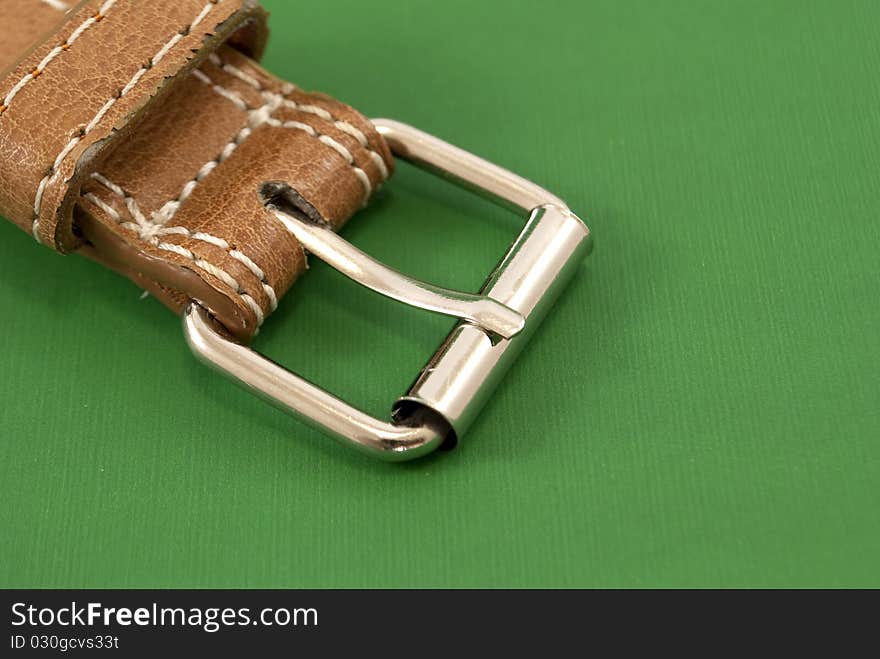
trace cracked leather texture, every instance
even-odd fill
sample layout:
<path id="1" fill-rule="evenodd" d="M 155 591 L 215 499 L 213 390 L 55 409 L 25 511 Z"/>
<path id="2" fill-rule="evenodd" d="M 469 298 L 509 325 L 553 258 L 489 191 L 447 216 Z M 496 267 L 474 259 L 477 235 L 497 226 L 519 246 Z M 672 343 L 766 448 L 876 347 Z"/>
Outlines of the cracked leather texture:
<path id="1" fill-rule="evenodd" d="M 4 4 L 5 29 L 21 37 L 0 47 L 3 103 L 0 118 L 0 212 L 48 246 L 63 252 L 78 251 L 128 276 L 176 311 L 193 298 L 208 307 L 229 331 L 244 341 L 250 339 L 306 265 L 302 247 L 265 209 L 259 193 L 264 181 L 281 182 L 291 187 L 305 212 L 338 228 L 363 205 L 389 174 L 393 164 L 388 148 L 367 119 L 349 107 L 325 95 L 305 92 L 266 73 L 254 60 L 263 50 L 266 16 L 256 3 L 236 0 L 135 1 L 83 2 L 65 15 L 33 0 L 17 0 Z M 31 39 L 23 54 L 13 52 Z"/>

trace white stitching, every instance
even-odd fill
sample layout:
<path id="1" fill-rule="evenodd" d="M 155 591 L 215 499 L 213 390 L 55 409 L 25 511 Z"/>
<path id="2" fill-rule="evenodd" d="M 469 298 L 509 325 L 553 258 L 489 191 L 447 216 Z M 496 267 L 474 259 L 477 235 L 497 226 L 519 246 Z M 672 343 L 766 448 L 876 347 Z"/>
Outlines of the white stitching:
<path id="1" fill-rule="evenodd" d="M 263 270 L 256 265 L 251 259 L 237 249 L 232 249 L 228 242 L 223 239 L 204 232 L 192 232 L 184 226 L 167 227 L 149 223 L 124 223 L 118 213 L 113 209 L 113 213 L 108 212 L 114 220 L 130 229 L 137 231 L 141 238 L 149 240 L 156 236 L 173 234 L 182 235 L 191 239 L 211 244 L 227 251 L 231 257 L 245 265 L 261 283 L 263 289 L 270 301 L 271 311 L 277 307 L 277 297 L 273 287 L 269 283 Z M 136 220 L 144 217 L 135 199 L 120 187 L 99 173 L 95 173 L 91 176 L 101 184 L 124 201 L 128 210 Z M 236 292 L 240 292 L 241 286 L 235 286 Z"/>
<path id="2" fill-rule="evenodd" d="M 274 127 L 291 128 L 301 130 L 320 141 L 341 155 L 352 168 L 356 176 L 363 185 L 365 193 L 362 204 L 366 205 L 372 193 L 372 185 L 366 172 L 355 164 L 353 155 L 346 147 L 331 137 L 322 133 L 309 124 L 295 121 L 281 121 L 272 117 L 267 117 L 260 122 Z M 284 98 L 280 95 L 270 91 L 264 91 L 263 96 L 267 103 L 249 111 L 256 112 L 264 110 L 273 102 L 297 109 L 304 107 L 311 107 L 310 112 L 319 116 L 327 111 L 315 106 L 300 106 L 293 101 Z M 251 107 L 238 94 L 215 83 L 203 72 L 199 72 L 198 79 L 210 86 L 212 90 L 241 108 L 242 104 L 247 108 Z"/>
<path id="3" fill-rule="evenodd" d="M 83 195 L 83 197 L 99 207 L 120 225 L 136 232 L 143 241 L 161 250 L 172 252 L 192 261 L 195 265 L 224 282 L 228 286 L 233 289 L 252 310 L 257 318 L 258 327 L 264 320 L 264 314 L 262 310 L 253 298 L 243 290 L 237 280 L 224 270 L 202 259 L 197 258 L 191 251 L 182 246 L 160 241 L 157 235 L 150 236 L 142 227 L 132 222 L 124 222 L 117 210 L 102 200 L 96 195 L 90 192 Z M 179 233 L 175 232 L 168 231 L 168 233 Z"/>
<path id="4" fill-rule="evenodd" d="M 336 128 L 355 138 L 367 152 L 376 165 L 380 172 L 381 179 L 384 181 L 389 177 L 389 173 L 386 163 L 379 153 L 374 150 L 369 144 L 367 137 L 357 127 L 346 121 L 337 119 L 325 109 L 318 106 L 307 104 L 300 104 L 293 100 L 285 98 L 282 104 L 291 109 L 313 114 L 333 123 Z"/>
<path id="5" fill-rule="evenodd" d="M 40 0 L 42 2 L 50 7 L 59 11 L 66 12 L 70 9 L 69 5 L 61 0 Z"/>
<path id="6" fill-rule="evenodd" d="M 383 181 L 387 180 L 390 175 L 386 164 L 382 156 L 371 147 L 368 139 L 362 131 L 349 122 L 339 119 L 327 110 L 318 106 L 309 104 L 300 104 L 290 98 L 284 98 L 283 104 L 287 107 L 304 112 L 314 114 L 334 124 L 336 128 L 354 137 L 367 151 L 379 170 Z M 210 61 L 223 70 L 244 82 L 261 93 L 275 94 L 257 80 L 237 67 L 223 61 L 215 52 L 208 57 Z M 285 90 L 285 93 L 289 93 L 296 89 L 292 85 L 290 90 Z"/>
<path id="7" fill-rule="evenodd" d="M 250 109 L 243 100 L 227 90 L 218 91 L 217 86 L 206 76 L 202 72 L 198 71 L 197 79 L 212 87 L 213 90 L 231 101 L 238 100 L 243 104 L 239 107 L 248 113 L 248 122 L 223 148 L 218 156 L 200 167 L 196 175 L 185 184 L 176 198 L 167 202 L 157 211 L 152 214 L 153 221 L 159 224 L 164 224 L 172 219 L 180 207 L 192 193 L 198 184 L 205 178 L 220 164 L 229 158 L 238 146 L 247 139 L 255 128 L 269 121 L 272 112 L 277 108 L 279 101 L 272 99 L 264 105 L 258 108 Z"/>
<path id="8" fill-rule="evenodd" d="M 39 184 L 36 192 L 34 204 L 34 217 L 32 232 L 36 240 L 40 243 L 39 232 L 42 201 L 45 190 L 51 178 L 57 173 L 62 162 L 78 143 L 96 127 L 115 103 L 133 89 L 150 68 L 158 64 L 171 49 L 176 44 L 205 18 L 214 6 L 218 5 L 223 0 L 209 0 L 193 21 L 179 31 L 143 66 L 137 71 L 125 87 L 106 102 L 87 125 L 71 139 L 58 155 L 49 170 Z"/>
<path id="9" fill-rule="evenodd" d="M 194 262 L 197 266 L 213 275 L 235 290 L 254 311 L 261 325 L 265 316 L 257 303 L 246 293 L 237 280 L 224 270 L 196 256 L 189 250 L 182 246 L 159 241 L 159 235 L 179 235 L 210 244 L 225 250 L 229 256 L 243 264 L 259 281 L 270 302 L 270 309 L 274 311 L 277 306 L 277 296 L 273 288 L 269 283 L 264 272 L 255 262 L 240 251 L 232 248 L 226 240 L 203 232 L 192 232 L 184 226 L 166 227 L 150 223 L 146 220 L 135 199 L 120 187 L 99 173 L 94 173 L 92 177 L 111 192 L 122 199 L 132 216 L 136 219 L 136 223 L 125 222 L 117 210 L 92 193 L 87 193 L 83 196 L 106 212 L 113 220 L 122 226 L 136 232 L 141 239 L 157 248 L 176 253 Z"/>
<path id="10" fill-rule="evenodd" d="M 129 212 L 136 222 L 124 222 L 118 211 L 91 192 L 83 196 L 94 203 L 120 225 L 136 232 L 141 239 L 159 249 L 172 252 L 190 260 L 198 267 L 218 278 L 235 291 L 254 312 L 260 326 L 264 320 L 262 309 L 242 288 L 238 281 L 223 269 L 195 256 L 191 251 L 179 245 L 159 241 L 159 235 L 176 234 L 214 245 L 227 251 L 228 255 L 244 265 L 260 282 L 273 310 L 277 308 L 277 296 L 261 268 L 240 250 L 232 249 L 224 239 L 201 232 L 191 232 L 184 226 L 169 227 L 163 226 L 174 216 L 181 205 L 192 193 L 197 185 L 234 152 L 237 147 L 249 137 L 253 129 L 263 124 L 302 130 L 336 151 L 347 161 L 363 184 L 368 199 L 372 190 L 370 181 L 366 173 L 354 164 L 354 157 L 347 148 L 332 138 L 322 134 L 308 124 L 294 121 L 281 121 L 270 116 L 283 102 L 300 108 L 309 107 L 304 111 L 321 116 L 327 112 L 316 106 L 298 106 L 277 94 L 266 92 L 264 105 L 253 109 L 237 94 L 215 83 L 199 70 L 193 72 L 195 77 L 248 114 L 248 123 L 223 148 L 217 158 L 204 164 L 193 179 L 186 183 L 177 198 L 164 204 L 160 210 L 152 213 L 152 222 L 148 221 L 134 199 L 119 186 L 99 173 L 92 174 L 93 178 L 124 201 Z M 337 122 L 351 128 L 345 131 L 360 141 L 358 134 L 366 141 L 366 137 L 356 128 L 345 122 Z M 380 155 L 367 148 L 380 161 Z M 381 171 L 386 171 L 383 160 Z"/>
<path id="11" fill-rule="evenodd" d="M 210 78 L 200 70 L 193 70 L 192 75 L 213 89 L 213 91 L 233 102 L 239 109 L 246 112 L 250 109 L 242 98 L 219 85 L 214 84 Z"/>
<path id="12" fill-rule="evenodd" d="M 209 55 L 210 61 L 228 73 L 239 79 L 255 89 L 262 91 L 264 89 L 260 82 L 255 78 L 246 73 L 239 68 L 224 62 L 215 52 Z M 296 88 L 289 82 L 292 89 Z"/>
<path id="13" fill-rule="evenodd" d="M 308 124 L 294 121 L 281 122 L 271 116 L 280 104 L 287 102 L 281 95 L 270 92 L 264 93 L 265 105 L 253 108 L 238 94 L 216 83 L 202 71 L 194 71 L 194 76 L 209 87 L 216 93 L 248 113 L 248 122 L 221 151 L 220 155 L 204 164 L 193 178 L 186 183 L 176 198 L 166 203 L 152 215 L 155 223 L 164 224 L 171 220 L 199 183 L 219 164 L 226 160 L 239 145 L 260 125 L 267 124 L 275 127 L 292 128 L 302 130 L 336 151 L 346 160 L 365 189 L 364 205 L 372 193 L 372 185 L 368 176 L 361 168 L 354 164 L 354 157 L 346 147 L 330 137 L 322 134 Z"/>
<path id="14" fill-rule="evenodd" d="M 122 199 L 125 203 L 127 208 L 139 227 L 145 230 L 149 229 L 151 224 L 144 216 L 134 198 L 129 195 L 120 187 L 99 173 L 93 173 L 92 177 Z"/>
<path id="15" fill-rule="evenodd" d="M 152 213 L 152 222 L 164 225 L 170 221 L 199 184 L 220 164 L 230 157 L 234 150 L 249 137 L 254 129 L 263 124 L 279 127 L 299 129 L 318 139 L 338 152 L 351 166 L 365 189 L 365 203 L 372 192 L 372 186 L 367 173 L 355 165 L 351 152 L 337 141 L 320 133 L 308 124 L 294 121 L 281 122 L 271 116 L 280 104 L 331 119 L 332 115 L 322 108 L 315 106 L 299 105 L 292 101 L 265 89 L 258 81 L 232 65 L 224 64 L 216 54 L 212 54 L 209 59 L 224 70 L 264 93 L 265 105 L 252 109 L 240 95 L 216 83 L 200 69 L 193 72 L 194 77 L 250 115 L 247 124 L 226 144 L 217 157 L 201 166 L 194 177 L 185 183 L 177 197 L 165 203 L 159 210 Z M 345 121 L 334 121 L 336 127 L 354 137 L 363 145 L 376 164 L 383 178 L 388 176 L 387 166 L 381 156 L 369 147 L 367 137 L 358 129 Z"/>
<path id="16" fill-rule="evenodd" d="M 31 81 L 38 77 L 55 58 L 70 47 L 87 29 L 104 18 L 106 14 L 118 0 L 108 0 L 100 6 L 96 13 L 88 18 L 71 33 L 62 44 L 52 49 L 35 68 L 23 77 L 7 94 L 0 105 L 0 117 L 6 111 L 17 94 Z M 57 0 L 42 0 L 47 4 L 58 10 L 66 11 L 70 8 L 63 3 L 57 2 Z"/>
<path id="17" fill-rule="evenodd" d="M 355 174 L 362 184 L 365 190 L 365 204 L 372 192 L 371 183 L 368 176 L 364 170 L 354 164 L 352 155 L 348 149 L 332 138 L 326 135 L 320 133 L 310 125 L 300 122 L 292 120 L 286 121 L 282 121 L 275 118 L 269 118 L 266 123 L 271 126 L 276 127 L 300 130 L 316 138 L 323 143 L 336 151 L 345 159 L 352 168 Z"/>

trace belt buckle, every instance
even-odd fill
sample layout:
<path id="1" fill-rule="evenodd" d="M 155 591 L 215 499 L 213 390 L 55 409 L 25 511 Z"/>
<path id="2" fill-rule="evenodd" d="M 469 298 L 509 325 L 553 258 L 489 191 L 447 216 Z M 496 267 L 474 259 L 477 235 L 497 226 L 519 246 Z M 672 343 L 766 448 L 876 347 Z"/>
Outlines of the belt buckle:
<path id="1" fill-rule="evenodd" d="M 524 228 L 477 294 L 457 292 L 415 280 L 375 261 L 328 228 L 287 207 L 268 205 L 274 216 L 292 231 L 307 251 L 360 284 L 406 304 L 459 318 L 458 322 L 407 391 L 392 407 L 392 422 L 381 422 L 229 337 L 219 329 L 208 311 L 194 300 L 183 313 L 184 332 L 189 347 L 199 359 L 265 399 L 347 445 L 384 460 L 408 460 L 442 448 L 453 448 L 475 417 L 593 244 L 589 229 L 560 199 L 528 180 L 406 124 L 387 119 L 375 119 L 374 123 L 396 156 L 490 197 L 495 202 L 529 214 Z"/>

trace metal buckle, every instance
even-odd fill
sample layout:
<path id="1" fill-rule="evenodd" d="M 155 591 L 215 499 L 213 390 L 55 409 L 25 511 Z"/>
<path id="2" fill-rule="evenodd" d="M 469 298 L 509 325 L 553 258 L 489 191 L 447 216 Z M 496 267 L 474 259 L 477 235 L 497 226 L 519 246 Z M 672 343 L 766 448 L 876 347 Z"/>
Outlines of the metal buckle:
<path id="1" fill-rule="evenodd" d="M 227 336 L 216 325 L 208 311 L 197 302 L 190 303 L 183 314 L 184 333 L 191 350 L 202 361 L 276 405 L 344 443 L 369 454 L 387 460 L 406 460 L 455 445 L 552 305 L 557 296 L 591 248 L 590 230 L 562 201 L 534 183 L 410 126 L 384 118 L 373 122 L 396 156 L 482 193 L 500 204 L 529 213 L 528 222 L 477 295 L 448 290 L 407 277 L 377 262 L 334 233 L 295 210 L 273 205 L 268 207 L 302 243 L 306 250 L 362 285 L 407 304 L 459 318 L 455 326 L 405 394 L 394 403 L 391 422 L 379 421 Z"/>

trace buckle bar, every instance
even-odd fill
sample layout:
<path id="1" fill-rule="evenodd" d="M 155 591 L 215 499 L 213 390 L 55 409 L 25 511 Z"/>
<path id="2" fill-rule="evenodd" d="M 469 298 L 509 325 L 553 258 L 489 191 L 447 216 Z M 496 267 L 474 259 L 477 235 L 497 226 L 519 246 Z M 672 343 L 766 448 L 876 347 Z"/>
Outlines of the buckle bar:
<path id="1" fill-rule="evenodd" d="M 295 211 L 270 205 L 270 210 L 302 243 L 306 250 L 368 288 L 414 306 L 454 316 L 460 319 L 405 395 L 393 403 L 391 423 L 375 419 L 247 347 L 232 340 L 197 301 L 190 302 L 183 315 L 184 331 L 188 344 L 198 358 L 274 404 L 350 446 L 385 460 L 403 460 L 422 456 L 440 447 L 452 448 L 471 423 L 592 245 L 589 229 L 558 198 L 526 179 L 407 125 L 386 118 L 373 121 L 396 156 L 478 191 L 497 202 L 529 214 L 526 226 L 476 295 L 448 290 L 410 278 L 380 264 L 331 231 Z"/>

